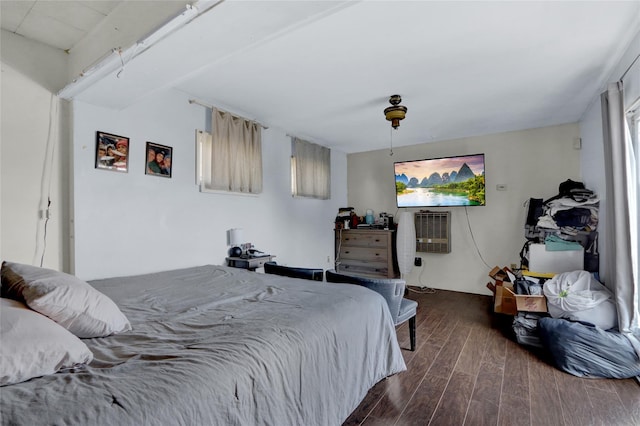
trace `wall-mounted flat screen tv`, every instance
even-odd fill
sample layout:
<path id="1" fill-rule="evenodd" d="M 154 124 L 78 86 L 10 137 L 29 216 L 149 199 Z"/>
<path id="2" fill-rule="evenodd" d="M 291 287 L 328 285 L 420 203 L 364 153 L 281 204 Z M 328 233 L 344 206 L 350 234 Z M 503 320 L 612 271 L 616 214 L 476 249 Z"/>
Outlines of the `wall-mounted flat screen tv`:
<path id="1" fill-rule="evenodd" d="M 394 163 L 397 207 L 441 207 L 464 206 L 485 206 L 485 175 L 484 154 L 474 154 L 472 155 L 456 156 L 408 161 Z"/>

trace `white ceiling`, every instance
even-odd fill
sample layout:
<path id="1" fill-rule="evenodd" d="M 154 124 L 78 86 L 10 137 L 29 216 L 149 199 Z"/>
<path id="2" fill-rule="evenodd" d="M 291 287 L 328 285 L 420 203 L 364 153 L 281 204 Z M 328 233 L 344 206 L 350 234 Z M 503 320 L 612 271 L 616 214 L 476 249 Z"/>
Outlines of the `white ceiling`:
<path id="1" fill-rule="evenodd" d="M 124 69 L 118 69 L 74 97 L 82 101 L 121 109 L 166 88 L 176 88 L 203 102 L 216 105 L 295 135 L 351 153 L 389 147 L 391 129 L 382 112 L 391 94 L 400 93 L 409 112 L 397 131 L 393 131 L 393 145 L 397 146 L 553 125 L 578 121 L 609 78 L 613 67 L 640 28 L 640 1 L 466 1 L 223 1 L 126 63 Z M 115 2 L 87 2 L 39 1 L 56 5 L 56 9 L 103 3 L 97 14 L 107 14 Z M 66 33 L 56 26 L 40 32 Z M 72 46 L 64 38 L 57 47 Z M 5 29 L 4 6 L 2 24 Z"/>
<path id="2" fill-rule="evenodd" d="M 1 10 L 1 25 L 3 29 L 49 45 L 64 50 L 70 50 L 104 19 L 105 19 L 121 1 L 63 1 L 31 0 L 9 1 L 4 0 L 0 2 Z"/>

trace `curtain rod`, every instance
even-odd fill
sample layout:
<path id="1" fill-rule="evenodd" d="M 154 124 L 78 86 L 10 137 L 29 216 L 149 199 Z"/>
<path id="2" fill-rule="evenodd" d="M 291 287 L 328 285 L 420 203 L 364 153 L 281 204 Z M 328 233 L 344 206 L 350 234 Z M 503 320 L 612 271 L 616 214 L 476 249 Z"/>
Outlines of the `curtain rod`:
<path id="1" fill-rule="evenodd" d="M 640 58 L 640 54 L 635 57 L 635 58 L 619 79 L 620 81 L 624 79 L 624 78 L 633 66 L 638 60 Z"/>
<path id="2" fill-rule="evenodd" d="M 216 109 L 228 114 L 232 115 L 234 117 L 239 118 L 250 121 L 257 124 L 263 128 L 264 130 L 269 129 L 269 127 L 261 123 L 254 120 L 248 119 L 246 118 L 222 109 L 220 108 L 209 105 L 194 99 L 189 99 L 189 104 L 196 104 L 206 108 L 212 109 Z"/>

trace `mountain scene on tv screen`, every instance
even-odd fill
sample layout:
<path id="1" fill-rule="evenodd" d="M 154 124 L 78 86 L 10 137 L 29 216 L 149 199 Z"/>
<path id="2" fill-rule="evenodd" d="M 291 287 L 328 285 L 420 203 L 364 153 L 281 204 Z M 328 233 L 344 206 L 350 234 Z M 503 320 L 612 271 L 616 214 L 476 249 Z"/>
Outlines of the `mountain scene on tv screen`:
<path id="1" fill-rule="evenodd" d="M 465 160 L 458 168 L 433 170 L 437 160 L 426 160 L 422 162 L 408 162 L 406 169 L 415 169 L 414 173 L 406 171 L 395 175 L 398 207 L 443 206 L 485 205 L 485 181 L 483 161 L 478 159 L 478 167 L 482 164 L 482 169 L 475 173 Z M 451 159 L 443 159 L 443 163 L 450 167 Z M 475 157 L 470 157 L 468 161 L 473 161 Z M 422 175 L 428 171 L 428 175 Z"/>

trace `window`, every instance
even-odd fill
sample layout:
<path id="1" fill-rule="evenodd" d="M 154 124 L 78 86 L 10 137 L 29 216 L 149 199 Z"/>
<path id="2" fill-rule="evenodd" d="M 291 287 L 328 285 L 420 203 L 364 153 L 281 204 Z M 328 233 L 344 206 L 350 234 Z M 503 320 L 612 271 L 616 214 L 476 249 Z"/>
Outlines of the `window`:
<path id="1" fill-rule="evenodd" d="M 261 126 L 257 123 L 212 108 L 212 134 L 202 131 L 196 131 L 198 164 L 197 181 L 202 192 L 219 191 L 255 194 L 262 192 Z"/>
<path id="2" fill-rule="evenodd" d="M 292 192 L 293 196 L 307 197 L 321 199 L 330 199 L 330 149 L 326 147 L 296 138 L 292 138 L 291 176 L 292 184 Z"/>

